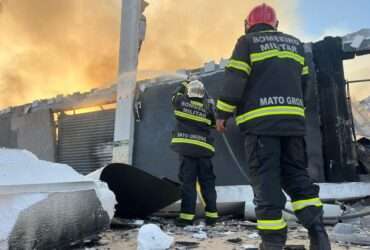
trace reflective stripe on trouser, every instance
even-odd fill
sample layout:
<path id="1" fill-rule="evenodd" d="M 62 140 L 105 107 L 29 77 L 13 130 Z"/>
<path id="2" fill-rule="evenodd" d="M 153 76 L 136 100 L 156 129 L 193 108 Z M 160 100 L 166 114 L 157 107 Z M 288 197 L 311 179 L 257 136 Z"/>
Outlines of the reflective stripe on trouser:
<path id="1" fill-rule="evenodd" d="M 257 219 L 260 221 L 281 220 L 282 216 L 282 210 L 285 206 L 286 198 L 282 189 L 290 196 L 292 200 L 301 200 L 310 197 L 317 197 L 319 189 L 314 185 L 308 175 L 306 166 L 304 136 L 261 136 L 247 135 L 245 143 L 246 160 L 248 165 L 248 176 L 255 195 L 256 213 Z M 284 221 L 276 221 L 273 223 L 258 223 L 262 239 L 268 241 L 273 238 L 280 239 L 280 243 L 285 241 Z M 313 211 L 311 219 L 318 215 L 318 211 Z M 300 217 L 309 217 L 306 213 Z M 308 210 L 304 208 L 302 211 Z"/>
<path id="2" fill-rule="evenodd" d="M 180 213 L 180 217 L 179 215 L 180 219 L 186 220 L 190 220 L 188 221 L 194 220 L 195 215 L 194 214 Z"/>
<path id="3" fill-rule="evenodd" d="M 318 198 L 310 198 L 312 199 L 307 199 L 299 200 L 292 202 L 292 207 L 294 212 L 301 210 L 307 207 L 313 206 L 318 207 L 322 207 L 323 205 L 320 199 Z"/>
<path id="4" fill-rule="evenodd" d="M 198 179 L 201 190 L 202 195 L 206 204 L 205 211 L 210 212 L 216 212 L 217 210 L 216 204 L 217 194 L 215 188 L 215 176 L 213 170 L 212 162 L 210 158 L 199 158 L 181 157 L 181 164 L 179 174 L 179 178 L 182 183 L 181 188 L 181 213 L 188 214 L 195 214 L 196 202 L 197 197 L 196 186 L 197 179 Z"/>
<path id="5" fill-rule="evenodd" d="M 215 152 L 215 150 L 214 146 L 208 143 L 192 139 L 184 138 L 173 138 L 171 141 L 171 143 L 175 144 L 178 143 L 183 143 L 190 144 L 202 147 L 207 149 L 213 152 Z"/>
<path id="6" fill-rule="evenodd" d="M 270 106 L 268 107 L 258 108 L 251 111 L 245 113 L 236 117 L 236 121 L 237 125 L 248 122 L 248 121 L 263 117 L 279 115 L 288 115 L 305 117 L 305 111 L 303 107 L 293 106 Z"/>
<path id="7" fill-rule="evenodd" d="M 262 230 L 281 230 L 287 227 L 287 224 L 283 218 L 275 220 L 257 220 L 257 229 Z"/>
<path id="8" fill-rule="evenodd" d="M 218 217 L 218 212 L 206 212 L 205 215 L 206 217 L 211 218 L 217 219 L 219 216 Z"/>

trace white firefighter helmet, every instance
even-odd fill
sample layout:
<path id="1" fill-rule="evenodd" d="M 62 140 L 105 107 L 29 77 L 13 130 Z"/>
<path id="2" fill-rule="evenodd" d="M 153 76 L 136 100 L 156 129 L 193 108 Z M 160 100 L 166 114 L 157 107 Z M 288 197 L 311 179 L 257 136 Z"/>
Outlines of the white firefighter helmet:
<path id="1" fill-rule="evenodd" d="M 192 80 L 194 81 L 190 81 L 187 86 L 187 93 L 188 97 L 193 98 L 203 98 L 205 94 L 205 90 L 204 86 L 202 82 L 198 80 Z"/>

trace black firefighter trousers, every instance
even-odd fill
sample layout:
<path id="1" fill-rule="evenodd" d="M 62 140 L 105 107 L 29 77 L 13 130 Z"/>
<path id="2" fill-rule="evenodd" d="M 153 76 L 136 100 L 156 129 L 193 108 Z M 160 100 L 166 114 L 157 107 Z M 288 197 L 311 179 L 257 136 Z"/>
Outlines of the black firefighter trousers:
<path id="1" fill-rule="evenodd" d="M 245 141 L 245 149 L 247 162 L 248 166 L 247 171 L 254 193 L 255 210 L 259 232 L 264 244 L 272 246 L 284 246 L 286 240 L 287 226 L 282 216 L 282 210 L 285 208 L 286 198 L 282 190 L 291 197 L 292 207 L 301 224 L 307 228 L 321 219 L 322 213 L 322 203 L 318 197 L 319 191 L 319 187 L 314 185 L 307 172 L 307 163 L 304 138 L 303 136 L 296 137 L 292 136 L 263 136 L 247 135 Z"/>
<path id="2" fill-rule="evenodd" d="M 180 156 L 181 165 L 179 171 L 179 179 L 182 183 L 181 190 L 182 199 L 181 206 L 180 220 L 181 219 L 192 221 L 195 216 L 196 205 L 197 195 L 196 184 L 198 180 L 200 187 L 202 196 L 204 200 L 206 206 L 205 211 L 206 218 L 215 219 L 218 217 L 216 203 L 217 196 L 215 188 L 215 180 L 216 178 L 213 169 L 211 158 L 195 158 L 184 156 Z"/>

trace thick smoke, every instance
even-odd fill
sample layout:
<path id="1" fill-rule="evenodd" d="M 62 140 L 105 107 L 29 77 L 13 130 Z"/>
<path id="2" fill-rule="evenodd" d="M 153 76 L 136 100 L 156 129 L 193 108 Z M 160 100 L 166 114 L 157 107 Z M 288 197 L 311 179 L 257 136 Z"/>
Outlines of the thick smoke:
<path id="1" fill-rule="evenodd" d="M 117 0 L 31 0 L 7 0 L 1 2 L 0 7 L 0 107 L 25 103 L 39 98 L 50 97 L 60 94 L 64 94 L 82 90 L 87 90 L 94 87 L 101 87 L 114 81 L 116 76 L 118 56 L 117 56 L 119 36 L 120 7 Z"/>
<path id="2" fill-rule="evenodd" d="M 252 0 L 247 1 L 243 0 L 232 0 L 228 1 L 220 0 L 207 1 L 201 0 L 152 0 L 147 10 L 148 22 L 148 27 L 147 36 L 141 56 L 140 67 L 143 71 L 164 70 L 175 70 L 181 68 L 188 68 L 200 66 L 205 62 L 211 60 L 218 60 L 222 57 L 229 57 L 232 49 L 238 37 L 244 33 L 244 19 L 252 7 L 263 2 L 267 2 L 277 9 L 283 29 L 291 31 L 296 29 L 299 24 L 295 15 L 297 4 L 296 0 L 281 1 L 273 0 L 268 1 Z"/>
<path id="3" fill-rule="evenodd" d="M 120 0 L 2 0 L 0 6 L 0 24 L 2 28 L 0 35 L 0 107 L 25 103 L 35 99 L 51 97 L 61 93 L 65 94 L 108 85 L 115 81 L 117 72 L 120 14 Z M 235 0 L 226 1 L 220 0 L 209 1 L 199 0 L 151 0 L 146 12 L 148 23 L 147 35 L 140 58 L 140 69 L 142 73 L 149 72 L 158 74 L 181 68 L 195 68 L 208 60 L 228 57 L 236 39 L 243 33 L 243 19 L 252 6 L 263 1 L 251 0 L 253 1 Z M 290 26 L 297 0 L 284 1 L 284 6 L 277 0 L 266 1 L 277 8 L 285 27 Z"/>
<path id="4" fill-rule="evenodd" d="M 120 0 L 0 0 L 0 108 L 26 103 L 36 99 L 52 97 L 59 94 L 68 94 L 77 91 L 86 91 L 92 88 L 108 86 L 117 79 L 117 70 L 120 21 Z M 259 0 L 215 0 L 211 1 L 197 0 L 147 0 L 150 4 L 146 11 L 148 25 L 146 39 L 141 51 L 139 69 L 142 75 L 158 74 L 183 68 L 193 68 L 201 66 L 206 61 L 229 57 L 236 40 L 244 31 L 243 22 L 246 15 L 254 5 L 263 2 Z M 299 34 L 300 19 L 296 16 L 298 0 L 267 0 L 266 2 L 277 8 L 282 30 Z"/>

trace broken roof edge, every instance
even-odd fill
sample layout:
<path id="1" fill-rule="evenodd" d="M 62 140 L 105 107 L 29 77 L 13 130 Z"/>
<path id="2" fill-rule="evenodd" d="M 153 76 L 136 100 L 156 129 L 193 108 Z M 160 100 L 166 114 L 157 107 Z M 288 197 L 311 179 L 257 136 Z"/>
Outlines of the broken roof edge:
<path id="1" fill-rule="evenodd" d="M 99 88 L 94 88 L 89 91 L 83 92 L 77 92 L 66 95 L 60 94 L 52 98 L 35 100 L 31 103 L 22 104 L 22 105 L 8 107 L 0 110 L 0 117 L 9 114 L 26 114 L 41 110 L 49 109 L 55 112 L 66 111 L 105 105 L 108 104 L 116 103 L 116 92 L 117 84 L 113 83 L 110 87 L 98 89 Z M 223 71 L 228 61 L 227 59 L 221 58 L 220 62 L 210 61 L 205 63 L 203 67 L 192 69 L 180 69 L 170 74 L 164 74 L 157 77 L 137 81 L 138 90 L 145 91 L 146 88 L 168 84 L 174 84 L 186 79 L 188 75 L 195 75 L 199 77 L 204 77 L 218 73 Z"/>
<path id="2" fill-rule="evenodd" d="M 228 61 L 228 59 L 222 58 L 218 64 L 213 61 L 208 61 L 210 62 L 205 63 L 203 67 L 189 70 L 184 69 L 180 69 L 176 71 L 172 74 L 166 74 L 150 80 L 139 81 L 138 84 L 140 91 L 145 91 L 146 88 L 151 87 L 177 83 L 185 80 L 190 76 L 196 76 L 200 78 L 205 77 L 219 73 L 224 71 L 225 68 Z"/>

